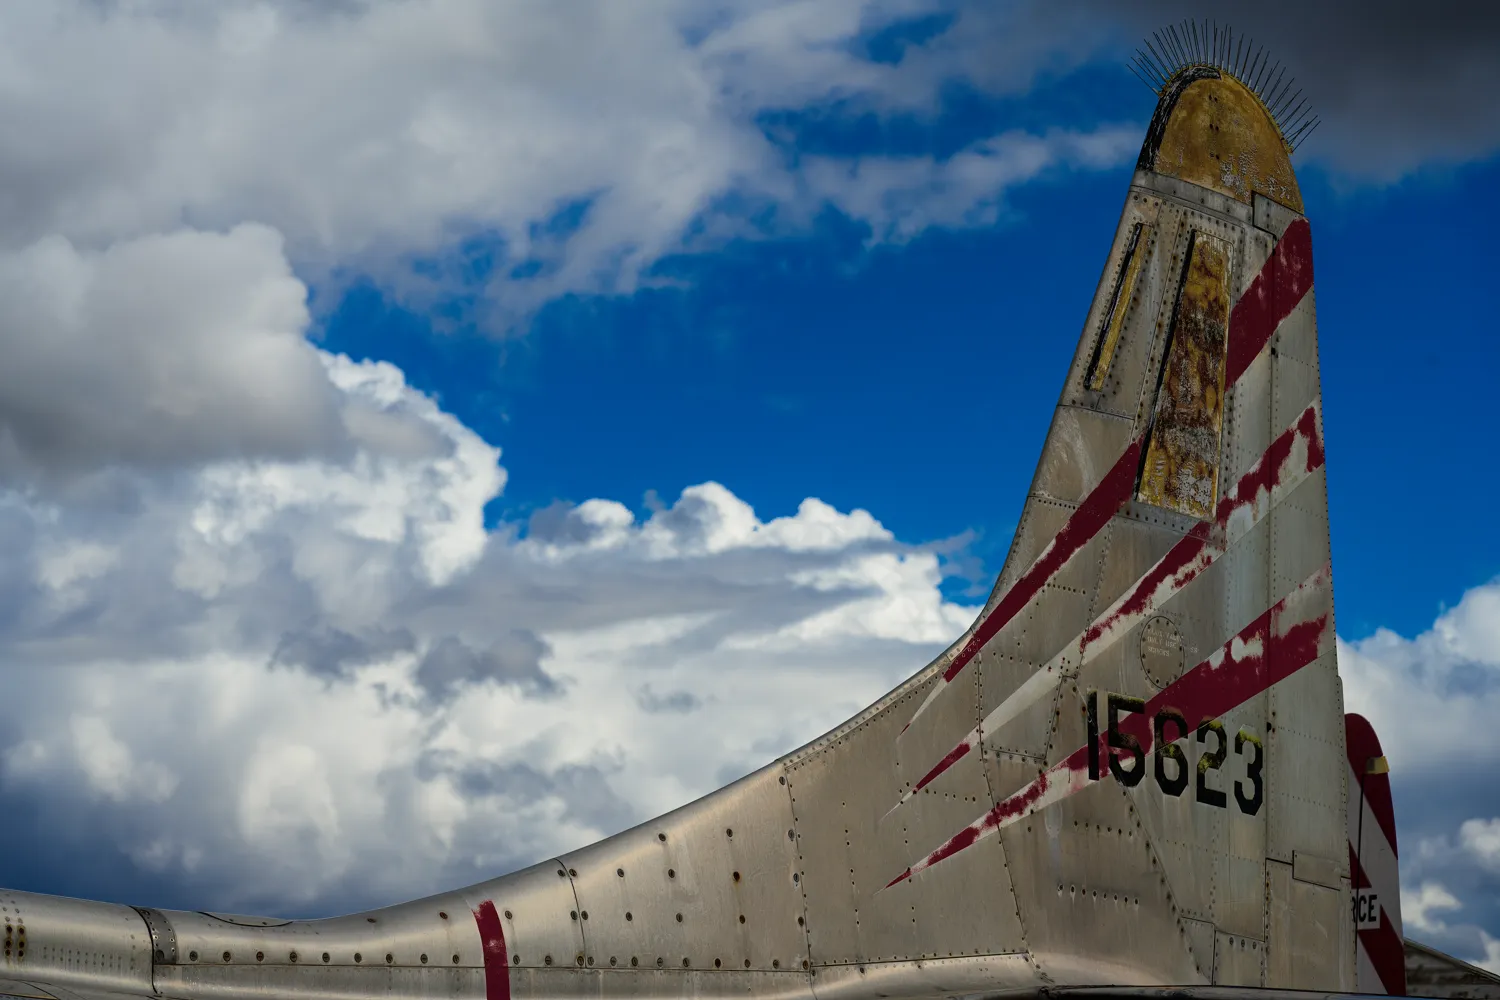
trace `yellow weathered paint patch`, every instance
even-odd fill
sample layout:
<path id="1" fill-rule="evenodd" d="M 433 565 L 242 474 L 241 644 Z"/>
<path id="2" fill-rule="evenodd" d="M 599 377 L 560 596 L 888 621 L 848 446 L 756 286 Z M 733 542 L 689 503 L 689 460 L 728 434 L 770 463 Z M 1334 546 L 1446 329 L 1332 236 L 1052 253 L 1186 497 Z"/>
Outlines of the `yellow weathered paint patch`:
<path id="1" fill-rule="evenodd" d="M 1127 243 L 1108 312 L 1088 383 L 1090 390 L 1099 391 L 1103 389 L 1120 338 L 1125 316 L 1133 296 L 1136 283 L 1150 241 L 1151 227 L 1137 222 Z"/>
<path id="2" fill-rule="evenodd" d="M 1266 108 L 1249 88 L 1229 76 L 1194 80 L 1178 95 L 1155 155 L 1153 169 L 1220 192 L 1245 203 L 1251 203 L 1253 193 L 1259 193 L 1301 214 L 1304 207 L 1285 141 Z"/>
<path id="3" fill-rule="evenodd" d="M 1229 246 L 1225 241 L 1194 231 L 1178 300 L 1169 351 L 1158 393 L 1150 437 L 1138 491 L 1138 500 L 1201 518 L 1212 516 L 1216 499 L 1224 393 L 1224 368 L 1229 310 Z"/>

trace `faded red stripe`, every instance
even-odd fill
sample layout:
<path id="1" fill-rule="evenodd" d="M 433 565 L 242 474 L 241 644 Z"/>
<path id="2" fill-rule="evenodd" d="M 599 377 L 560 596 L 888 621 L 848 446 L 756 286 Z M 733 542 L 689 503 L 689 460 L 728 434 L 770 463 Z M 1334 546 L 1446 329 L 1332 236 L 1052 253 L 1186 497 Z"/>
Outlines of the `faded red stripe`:
<path id="1" fill-rule="evenodd" d="M 481 940 L 485 974 L 486 1000 L 511 1000 L 510 968 L 509 957 L 504 938 L 503 928 L 494 903 L 485 899 L 474 913 Z"/>
<path id="2" fill-rule="evenodd" d="M 1118 730 L 1136 736 L 1144 753 L 1153 750 L 1152 717 L 1164 707 L 1180 710 L 1194 729 L 1200 721 L 1220 717 L 1314 661 L 1328 628 L 1329 614 L 1283 626 L 1282 617 L 1291 596 L 1326 582 L 1327 567 L 1259 616 L 1216 652 L 1147 701 L 1145 714 L 1130 714 L 1120 721 Z M 1054 781 L 1066 780 L 1071 772 L 1080 772 L 1087 766 L 1087 744 L 1007 798 L 888 884 L 887 888 L 950 857 L 973 844 L 1008 819 L 1022 814 L 1039 801 Z M 1100 733 L 1099 760 L 1108 761 L 1107 733 Z"/>
<path id="3" fill-rule="evenodd" d="M 1364 775 L 1368 759 L 1384 755 L 1377 736 L 1369 721 L 1356 713 L 1346 714 L 1346 750 L 1351 768 L 1356 776 L 1364 776 L 1364 798 L 1394 855 L 1398 856 L 1394 810 L 1388 775 Z M 1357 806 L 1359 790 L 1352 787 L 1348 792 Z"/>
<path id="4" fill-rule="evenodd" d="M 966 738 L 951 750 L 932 768 L 919 780 L 913 788 L 913 793 L 919 792 L 955 763 L 964 757 L 974 748 L 970 740 Z"/>
<path id="5" fill-rule="evenodd" d="M 1382 905 L 1380 912 L 1380 926 L 1357 930 L 1359 941 L 1381 981 L 1387 995 L 1400 996 L 1407 995 L 1403 942 Z M 1370 882 L 1351 848 L 1351 880 L 1355 888 L 1370 887 Z"/>
<path id="6" fill-rule="evenodd" d="M 1313 269 L 1310 227 L 1305 219 L 1298 219 L 1290 224 L 1256 277 L 1231 312 L 1225 375 L 1225 386 L 1233 385 L 1260 353 L 1280 323 L 1299 303 L 1313 284 Z"/>
<path id="7" fill-rule="evenodd" d="M 1142 443 L 1138 438 L 1128 446 L 1111 470 L 1082 503 L 1038 559 L 1009 590 L 943 672 L 944 683 L 951 682 L 995 634 L 1023 609 L 1062 566 L 1096 535 L 1130 497 L 1134 488 Z M 1293 310 L 1311 287 L 1313 278 L 1310 227 L 1305 219 L 1297 219 L 1287 229 L 1254 280 L 1231 312 L 1225 375 L 1225 386 L 1232 386 L 1261 351 L 1282 320 Z M 1321 463 L 1321 443 L 1308 460 Z"/>
<path id="8" fill-rule="evenodd" d="M 995 634 L 1029 603 L 1053 575 L 1103 528 L 1132 494 L 1139 460 L 1140 444 L 1138 440 L 1131 443 L 1112 468 L 1072 514 L 1064 526 L 1034 563 L 1006 594 L 955 657 L 943 674 L 945 682 L 951 682 Z"/>

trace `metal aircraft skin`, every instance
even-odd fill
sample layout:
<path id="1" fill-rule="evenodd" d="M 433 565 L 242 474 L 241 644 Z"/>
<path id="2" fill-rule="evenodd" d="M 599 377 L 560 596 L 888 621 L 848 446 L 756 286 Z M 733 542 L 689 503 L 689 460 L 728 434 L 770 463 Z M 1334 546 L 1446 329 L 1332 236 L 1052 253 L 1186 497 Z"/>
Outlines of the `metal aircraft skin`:
<path id="1" fill-rule="evenodd" d="M 1070 987 L 1256 987 L 1324 991 L 1403 992 L 1377 975 L 1401 940 L 1395 891 L 1351 898 L 1351 838 L 1394 827 L 1370 817 L 1357 835 L 1347 807 L 1354 780 L 1336 660 L 1310 231 L 1271 89 L 1233 52 L 1204 49 L 1158 78 L 1159 99 L 1006 562 L 986 607 L 967 633 L 925 668 L 845 724 L 743 779 L 664 816 L 570 854 L 464 889 L 348 917 L 301 921 L 147 909 L 0 890 L 5 939 L 0 993 L 63 1000 L 107 997 L 511 1000 L 699 997 L 817 1000 L 1048 993 Z M 1382 877 L 1394 888 L 1394 832 Z"/>

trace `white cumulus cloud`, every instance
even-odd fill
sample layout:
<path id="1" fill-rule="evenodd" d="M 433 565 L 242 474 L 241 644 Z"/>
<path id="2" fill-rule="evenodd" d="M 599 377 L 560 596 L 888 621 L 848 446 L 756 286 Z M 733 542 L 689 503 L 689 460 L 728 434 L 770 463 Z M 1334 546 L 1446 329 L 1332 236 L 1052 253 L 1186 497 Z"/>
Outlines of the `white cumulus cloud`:
<path id="1" fill-rule="evenodd" d="M 688 800 L 824 731 L 899 681 L 964 629 L 975 612 L 942 599 L 937 555 L 898 544 L 871 514 L 806 500 L 795 513 L 766 520 L 723 486 L 706 482 L 643 518 L 616 501 L 596 500 L 486 532 L 482 509 L 506 481 L 497 450 L 407 385 L 393 366 L 317 354 L 340 411 L 379 414 L 425 446 L 395 450 L 355 438 L 349 453 L 326 458 L 221 460 L 167 477 L 112 467 L 83 476 L 63 499 L 8 494 L 0 525 L 8 549 L 10 616 L 0 634 L 0 679 L 11 693 L 0 707 L 5 794 L 39 794 L 49 815 L 88 816 L 92 851 L 116 851 L 163 884 L 194 887 L 203 906 L 329 909 L 387 900 L 479 879 L 593 839 Z M 107 517 L 70 498 L 97 493 L 117 498 Z"/>

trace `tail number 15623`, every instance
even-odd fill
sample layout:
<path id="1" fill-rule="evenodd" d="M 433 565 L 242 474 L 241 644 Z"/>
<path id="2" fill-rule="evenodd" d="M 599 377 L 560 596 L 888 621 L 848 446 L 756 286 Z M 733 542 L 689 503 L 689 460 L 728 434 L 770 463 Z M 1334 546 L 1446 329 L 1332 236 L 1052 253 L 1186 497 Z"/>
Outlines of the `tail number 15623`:
<path id="1" fill-rule="evenodd" d="M 1146 703 L 1141 699 L 1105 692 L 1106 712 L 1105 743 L 1109 749 L 1107 767 L 1116 780 L 1127 788 L 1137 786 L 1148 772 L 1146 753 L 1138 736 L 1121 728 L 1121 721 L 1133 714 L 1146 715 Z M 1160 792 L 1177 798 L 1186 791 L 1191 771 L 1184 748 L 1177 743 L 1192 732 L 1183 713 L 1167 706 L 1157 711 L 1151 721 L 1152 761 L 1149 766 Z M 1227 792 L 1215 787 L 1211 774 L 1222 768 L 1229 754 L 1230 740 L 1221 720 L 1206 717 L 1195 726 L 1195 744 L 1202 748 L 1196 763 L 1195 801 L 1216 808 L 1227 808 Z M 1245 759 L 1245 777 L 1234 780 L 1234 798 L 1241 813 L 1256 816 L 1264 801 L 1264 747 L 1260 739 L 1242 727 L 1233 738 L 1234 754 Z M 1099 718 L 1100 691 L 1090 691 L 1086 700 L 1089 778 L 1094 781 L 1102 777 Z M 1139 723 L 1129 728 L 1140 730 Z"/>

